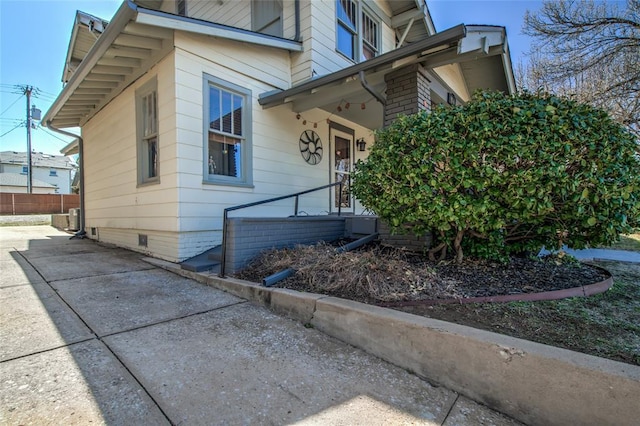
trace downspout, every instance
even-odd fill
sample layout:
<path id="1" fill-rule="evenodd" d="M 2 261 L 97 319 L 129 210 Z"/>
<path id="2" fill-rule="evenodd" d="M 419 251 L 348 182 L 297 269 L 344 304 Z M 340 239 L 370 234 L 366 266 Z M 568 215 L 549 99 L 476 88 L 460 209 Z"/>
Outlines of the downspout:
<path id="1" fill-rule="evenodd" d="M 51 130 L 60 134 L 78 139 L 79 150 L 80 166 L 79 192 L 80 200 L 80 229 L 76 232 L 72 238 L 77 238 L 82 239 L 86 237 L 85 224 L 85 205 L 84 182 L 84 163 L 85 161 L 83 151 L 83 138 L 75 134 L 57 128 L 52 125 L 50 119 L 46 123 L 46 127 Z"/>
<path id="2" fill-rule="evenodd" d="M 300 42 L 301 33 L 300 24 L 300 0 L 295 0 L 294 4 L 295 16 L 295 32 L 294 41 Z"/>
<path id="3" fill-rule="evenodd" d="M 376 92 L 374 88 L 368 84 L 368 83 L 365 78 L 364 71 L 360 70 L 358 74 L 360 82 L 363 88 L 368 92 L 375 97 L 377 101 L 381 103 L 383 106 L 386 104 L 386 100 L 383 96 Z"/>
<path id="4" fill-rule="evenodd" d="M 368 92 L 383 106 L 382 121 L 384 124 L 385 120 L 385 114 L 386 99 L 380 94 L 371 86 L 366 82 L 364 71 L 360 70 L 358 74 L 360 82 L 363 88 Z"/>

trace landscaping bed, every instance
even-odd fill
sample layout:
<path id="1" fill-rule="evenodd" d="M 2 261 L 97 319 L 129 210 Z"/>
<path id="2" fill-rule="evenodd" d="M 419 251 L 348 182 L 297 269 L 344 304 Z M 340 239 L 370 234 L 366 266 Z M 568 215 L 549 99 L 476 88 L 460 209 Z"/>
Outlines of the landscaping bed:
<path id="1" fill-rule="evenodd" d="M 558 257 L 536 258 L 514 258 L 507 264 L 487 261 L 466 260 L 460 265 L 450 262 L 430 263 L 422 257 L 411 253 L 374 244 L 358 250 L 337 255 L 333 246 L 324 244 L 271 251 L 265 253 L 236 277 L 260 283 L 264 277 L 290 267 L 297 270 L 296 274 L 275 285 L 279 287 L 334 296 L 372 304 L 384 304 L 389 302 L 429 300 L 530 293 L 559 290 L 593 284 L 608 278 L 606 272 L 572 260 Z M 613 273 L 614 285 L 610 290 L 600 295 L 543 302 L 482 303 L 402 307 L 397 309 L 418 315 L 440 319 L 625 362 L 640 365 L 640 266 L 616 262 L 602 262 L 598 264 Z"/>

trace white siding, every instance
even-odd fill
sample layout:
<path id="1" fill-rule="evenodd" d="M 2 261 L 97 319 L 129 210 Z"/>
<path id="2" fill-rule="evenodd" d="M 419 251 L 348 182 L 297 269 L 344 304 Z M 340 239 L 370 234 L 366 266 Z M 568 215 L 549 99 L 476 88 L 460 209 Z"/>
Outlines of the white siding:
<path id="1" fill-rule="evenodd" d="M 191 17 L 231 26 L 247 30 L 252 30 L 251 19 L 251 0 L 237 0 L 220 2 L 216 1 L 203 1 L 187 0 L 187 15 Z M 295 3 L 291 0 L 283 0 L 283 38 L 292 39 L 295 37 Z"/>
<path id="2" fill-rule="evenodd" d="M 176 53 L 176 76 L 178 83 L 178 151 L 180 175 L 180 202 L 181 231 L 191 232 L 204 231 L 220 231 L 222 224 L 222 210 L 227 207 L 307 189 L 321 184 L 316 184 L 318 178 L 326 180 L 326 173 L 317 174 L 316 179 L 298 178 L 309 174 L 297 148 L 298 135 L 292 136 L 290 129 L 296 116 L 286 108 L 285 115 L 276 109 L 264 111 L 258 104 L 257 99 L 259 94 L 277 87 L 286 87 L 291 83 L 287 80 L 289 68 L 288 53 L 273 49 L 256 49 L 242 43 L 220 40 L 215 43 L 206 38 L 178 35 L 175 42 L 179 47 Z M 248 89 L 253 93 L 250 102 L 253 118 L 251 139 L 253 144 L 253 188 L 236 187 L 203 183 L 203 92 L 203 77 L 205 73 Z M 267 208 L 248 211 L 249 216 L 263 214 L 265 210 L 273 210 L 275 214 L 282 214 L 282 209 Z M 287 214 L 293 213 L 292 202 Z M 220 238 L 213 232 L 211 238 Z M 277 174 L 272 170 L 280 170 Z"/>
<path id="3" fill-rule="evenodd" d="M 188 1 L 188 16 L 195 18 L 223 24 L 240 28 L 251 30 L 251 5 L 249 0 L 241 0 L 218 2 L 220 1 Z"/>
<path id="4" fill-rule="evenodd" d="M 354 62 L 337 52 L 336 47 L 336 19 L 335 0 L 301 0 L 301 33 L 304 47 L 304 51 L 300 53 L 292 53 L 292 81 L 294 85 L 314 77 L 321 76 L 334 72 L 354 64 Z M 381 41 L 380 54 L 395 49 L 395 32 L 384 21 L 380 23 L 381 33 Z M 385 1 L 379 0 L 375 2 L 379 11 L 389 17 L 390 11 Z"/>
<path id="5" fill-rule="evenodd" d="M 289 67 L 288 54 L 279 50 L 257 49 L 239 42 L 220 40 L 213 42 L 209 38 L 177 33 L 175 59 L 176 68 L 177 148 L 177 166 L 179 170 L 179 204 L 180 258 L 188 258 L 221 242 L 222 213 L 224 208 L 315 188 L 329 183 L 329 149 L 327 113 L 321 110 L 306 111 L 307 126 L 298 120 L 288 105 L 264 110 L 258 104 L 257 95 L 286 83 Z M 249 188 L 203 183 L 203 81 L 204 73 L 250 90 L 252 94 L 252 154 L 253 187 Z M 318 122 L 318 127 L 314 129 L 321 136 L 324 146 L 324 158 L 320 164 L 313 166 L 306 163 L 299 153 L 298 139 L 303 131 L 312 128 L 312 122 Z M 288 216 L 294 213 L 294 199 L 244 210 L 236 215 L 243 216 Z M 299 209 L 308 214 L 322 214 L 329 211 L 329 190 L 300 197 Z M 356 136 L 372 140 L 369 130 L 356 128 Z"/>
<path id="6" fill-rule="evenodd" d="M 84 141 L 86 224 L 87 229 L 94 227 L 99 229 L 102 236 L 110 236 L 108 241 L 128 248 L 137 249 L 137 234 L 169 233 L 178 231 L 178 206 L 175 137 L 175 86 L 173 55 L 169 55 L 104 108 L 83 127 L 82 134 Z M 159 125 L 159 167 L 160 183 L 138 187 L 137 170 L 135 90 L 153 78 L 157 78 Z M 153 247 L 152 239 L 149 243 L 149 250 L 160 253 L 166 258 L 177 259 L 175 243 L 172 249 Z"/>

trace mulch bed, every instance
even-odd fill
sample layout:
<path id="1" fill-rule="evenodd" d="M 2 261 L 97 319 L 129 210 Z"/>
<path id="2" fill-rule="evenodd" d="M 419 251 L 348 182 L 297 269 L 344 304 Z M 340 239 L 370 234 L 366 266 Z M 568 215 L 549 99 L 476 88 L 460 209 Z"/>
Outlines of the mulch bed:
<path id="1" fill-rule="evenodd" d="M 235 277 L 260 283 L 264 277 L 288 268 L 296 269 L 296 274 L 275 285 L 279 287 L 334 296 L 373 304 L 391 302 L 478 297 L 541 292 L 566 289 L 596 283 L 609 277 L 605 272 L 587 265 L 554 256 L 543 258 L 512 258 L 507 264 L 483 260 L 466 259 L 461 265 L 451 261 L 429 262 L 424 256 L 374 243 L 350 252 L 337 254 L 334 245 L 320 243 L 313 246 L 299 246 L 295 248 L 266 251 Z"/>

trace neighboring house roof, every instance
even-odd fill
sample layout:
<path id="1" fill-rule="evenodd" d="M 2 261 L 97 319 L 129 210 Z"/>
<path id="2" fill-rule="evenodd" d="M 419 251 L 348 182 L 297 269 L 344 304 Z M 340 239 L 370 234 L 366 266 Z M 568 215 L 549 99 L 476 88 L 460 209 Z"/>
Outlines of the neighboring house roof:
<path id="1" fill-rule="evenodd" d="M 51 107 L 43 116 L 41 121 L 59 128 L 80 127 L 132 83 L 169 52 L 173 47 L 173 30 L 178 30 L 294 51 L 301 51 L 303 45 L 299 42 L 205 21 L 139 7 L 130 0 L 125 0 L 107 26 L 70 76 L 64 75 L 69 80 Z M 73 50 L 78 43 L 72 40 L 70 46 Z M 80 30 L 73 33 L 72 37 L 79 37 Z"/>
<path id="2" fill-rule="evenodd" d="M 66 156 L 74 155 L 79 154 L 79 139 L 75 138 L 77 139 L 75 139 L 60 150 L 60 153 Z"/>
<path id="3" fill-rule="evenodd" d="M 31 155 L 32 167 L 42 167 L 62 169 L 74 169 L 76 166 L 74 162 L 68 157 L 61 155 L 53 155 L 33 152 Z M 4 151 L 0 153 L 0 163 L 3 164 L 26 165 L 28 161 L 26 152 Z"/>
<path id="4" fill-rule="evenodd" d="M 27 187 L 27 176 L 17 173 L 0 173 L 0 186 Z M 32 178 L 32 187 L 47 188 L 56 188 L 56 186 L 38 179 Z"/>
<path id="5" fill-rule="evenodd" d="M 458 66 L 465 80 L 468 95 L 479 89 L 500 90 L 510 94 L 516 91 L 505 28 L 493 26 L 471 26 L 459 25 L 413 43 L 333 73 L 307 81 L 286 90 L 269 92 L 259 95 L 259 102 L 264 108 L 290 103 L 294 112 L 302 112 L 317 106 L 335 115 L 335 106 L 343 99 L 369 93 L 384 102 L 385 75 L 394 70 L 417 62 L 427 68 L 439 69 L 443 67 Z M 374 111 L 363 114 L 356 108 L 341 112 L 340 116 L 371 129 L 381 128 L 382 122 L 382 108 L 377 104 L 373 106 Z"/>

